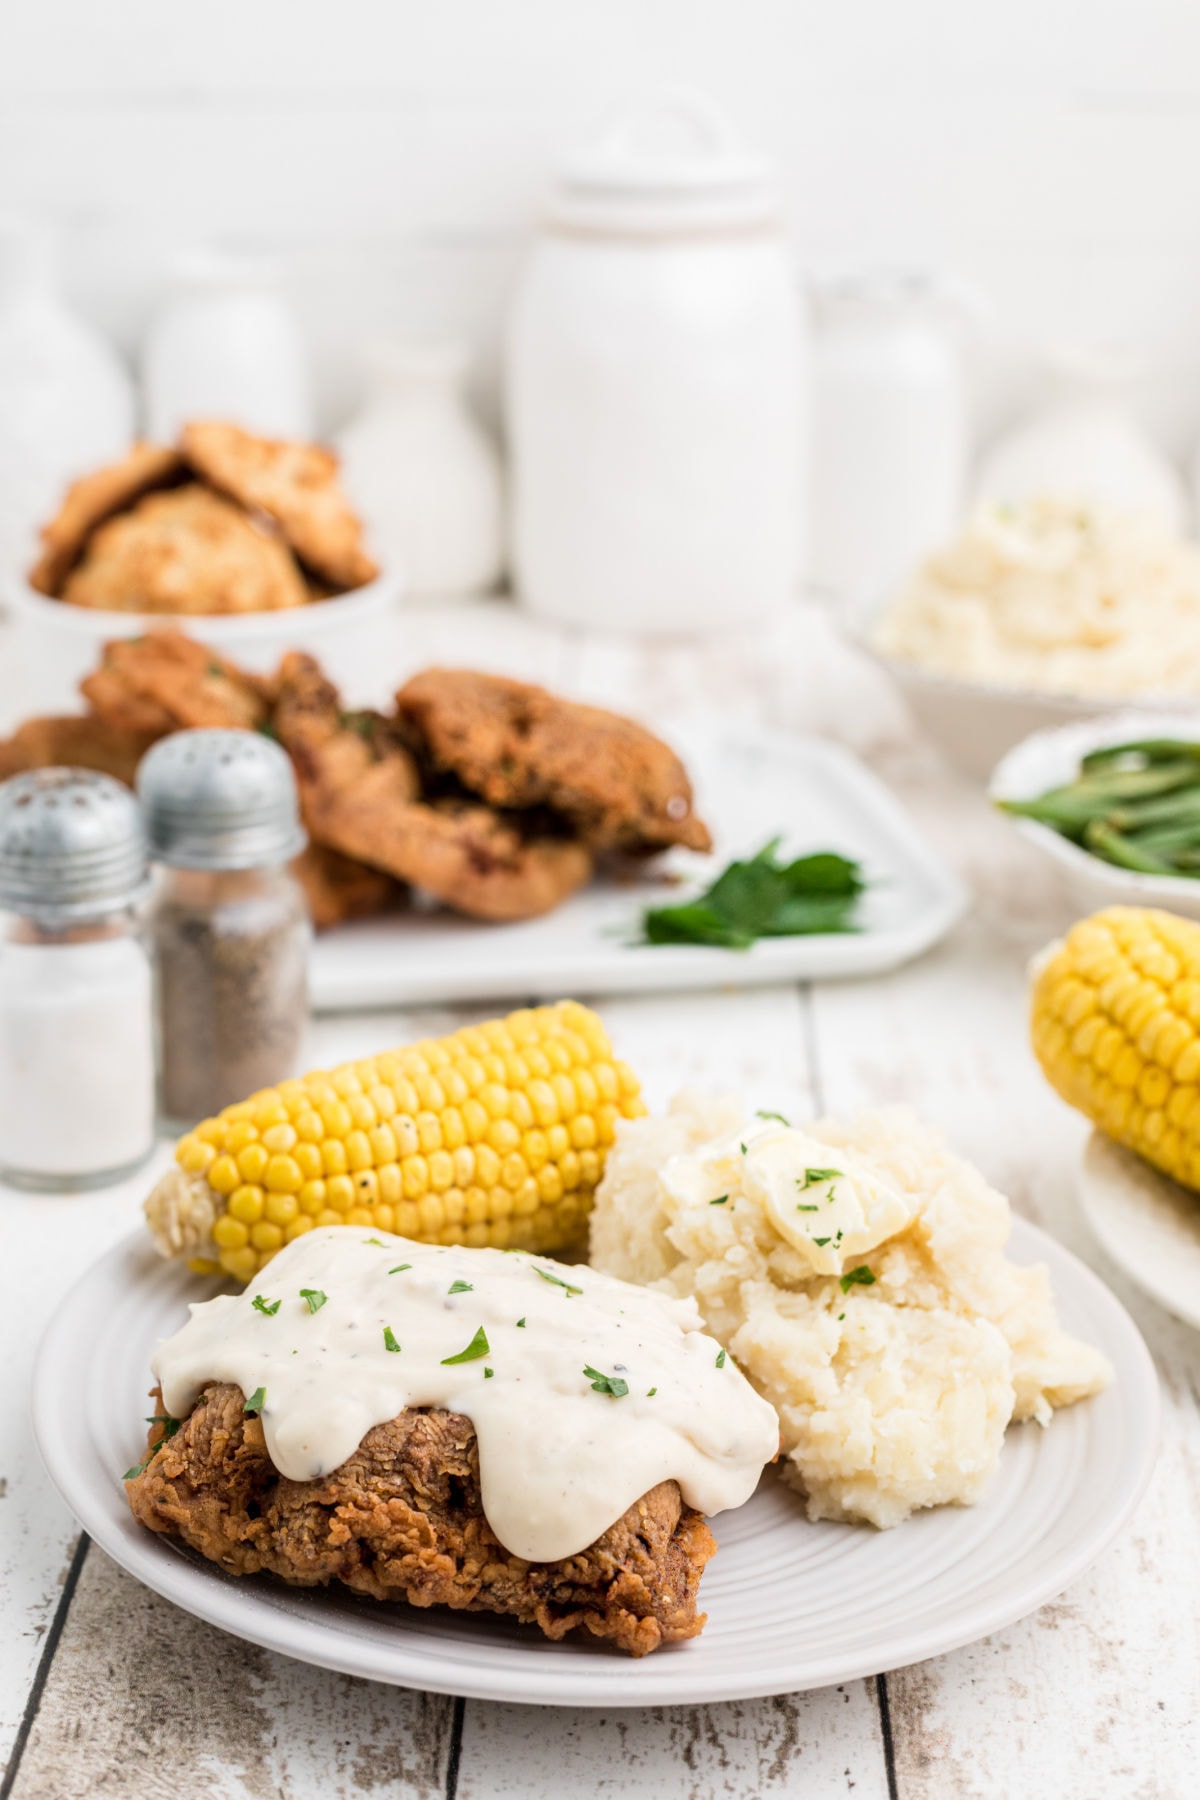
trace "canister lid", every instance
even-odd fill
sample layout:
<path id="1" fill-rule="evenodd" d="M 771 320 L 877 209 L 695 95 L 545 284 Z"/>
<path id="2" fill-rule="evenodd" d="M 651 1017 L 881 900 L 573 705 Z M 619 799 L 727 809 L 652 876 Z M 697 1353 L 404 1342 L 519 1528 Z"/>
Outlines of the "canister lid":
<path id="1" fill-rule="evenodd" d="M 151 748 L 138 767 L 137 788 L 144 809 L 152 856 L 171 866 L 212 871 L 266 867 L 288 861 L 303 849 L 306 839 L 300 822 L 295 778 L 289 758 L 278 744 L 260 733 L 234 729 L 197 729 L 174 733 Z"/>
<path id="2" fill-rule="evenodd" d="M 745 145 L 727 118 L 705 98 L 689 93 L 673 93 L 613 117 L 594 141 L 569 157 L 561 168 L 561 188 L 551 208 L 551 223 L 660 233 L 772 222 L 778 217 L 778 196 L 771 162 Z"/>
<path id="3" fill-rule="evenodd" d="M 65 767 L 52 767 L 17 775 L 0 784 L 0 906 L 35 916 L 77 920 L 113 912 L 135 901 L 145 888 L 147 877 L 147 842 L 141 811 L 132 793 L 119 782 L 101 773 Z"/>

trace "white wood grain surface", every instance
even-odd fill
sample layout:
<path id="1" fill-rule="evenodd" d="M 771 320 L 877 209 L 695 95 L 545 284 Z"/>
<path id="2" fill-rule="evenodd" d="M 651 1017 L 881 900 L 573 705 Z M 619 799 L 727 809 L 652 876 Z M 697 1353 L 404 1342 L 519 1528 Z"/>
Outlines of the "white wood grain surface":
<path id="1" fill-rule="evenodd" d="M 1090 1240 L 1075 1204 L 1071 1173 L 1083 1129 L 1042 1084 L 1024 1041 L 1025 961 L 1068 917 L 1053 878 L 975 793 L 932 761 L 882 682 L 838 645 L 820 616 L 800 608 L 764 641 L 648 649 L 548 634 L 500 605 L 401 616 L 356 687 L 374 697 L 424 660 L 453 658 L 533 674 L 652 717 L 713 708 L 838 735 L 872 760 L 974 887 L 973 916 L 921 964 L 868 983 L 606 1001 L 603 1016 L 657 1106 L 683 1083 L 744 1088 L 760 1103 L 799 1113 L 900 1099 L 933 1118 L 1029 1215 L 1061 1237 L 1109 1280 L 1143 1329 L 1163 1377 L 1166 1423 L 1160 1468 L 1132 1528 L 1086 1578 L 1030 1619 L 973 1647 L 882 1679 L 764 1702 L 600 1714 L 492 1705 L 402 1693 L 307 1668 L 213 1632 L 142 1589 L 78 1534 L 40 1469 L 25 1414 L 29 1368 L 37 1333 L 75 1274 L 135 1221 L 142 1181 L 111 1194 L 58 1201 L 0 1193 L 0 1246 L 5 1268 L 5 1377 L 0 1392 L 0 1751 L 11 1759 L 0 1800 L 73 1800 L 74 1796 L 331 1799 L 360 1794 L 398 1799 L 655 1795 L 661 1800 L 852 1794 L 859 1800 L 1040 1800 L 1188 1800 L 1195 1793 L 1200 1703 L 1200 1570 L 1195 1550 L 1200 1481 L 1200 1340 L 1126 1285 Z M 310 1052 L 326 1061 L 453 1025 L 469 1008 L 321 1020 Z M 0 632 L 0 726 L 19 708 L 19 667 L 14 640 Z"/>

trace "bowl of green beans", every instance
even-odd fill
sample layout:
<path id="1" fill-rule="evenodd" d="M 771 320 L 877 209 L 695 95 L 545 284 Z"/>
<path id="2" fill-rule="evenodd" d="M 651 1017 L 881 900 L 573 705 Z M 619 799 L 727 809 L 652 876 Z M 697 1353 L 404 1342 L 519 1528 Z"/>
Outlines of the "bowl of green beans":
<path id="1" fill-rule="evenodd" d="M 1058 863 L 1073 897 L 1084 909 L 1110 904 L 1158 905 L 1200 919 L 1200 701 L 1191 709 L 1121 712 L 1033 734 L 1007 754 L 994 771 L 988 793 L 997 808 L 1012 818 L 1024 836 Z"/>

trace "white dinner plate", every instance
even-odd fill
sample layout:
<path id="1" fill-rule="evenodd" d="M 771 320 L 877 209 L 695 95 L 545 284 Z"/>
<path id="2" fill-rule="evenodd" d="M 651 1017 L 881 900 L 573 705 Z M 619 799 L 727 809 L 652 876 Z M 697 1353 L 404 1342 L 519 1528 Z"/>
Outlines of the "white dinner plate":
<path id="1" fill-rule="evenodd" d="M 1094 1130 L 1085 1148 L 1080 1169 L 1079 1194 L 1085 1216 L 1106 1252 L 1142 1290 L 1174 1316 L 1200 1329 L 1200 1195 L 1181 1186 L 1129 1151 Z"/>
<path id="2" fill-rule="evenodd" d="M 444 911 L 404 912 L 335 929 L 318 937 L 312 962 L 312 998 L 317 1011 L 506 998 L 551 998 L 867 975 L 898 965 L 921 953 L 942 937 L 964 910 L 967 893 L 956 875 L 927 847 L 885 786 L 847 751 L 829 742 L 730 726 L 708 731 L 677 729 L 668 733 L 692 774 L 698 812 L 713 830 L 714 854 L 705 857 L 677 850 L 655 867 L 655 878 L 632 883 L 602 876 L 545 917 L 514 924 L 472 922 Z M 732 857 L 753 854 L 777 834 L 792 855 L 829 848 L 861 861 L 870 884 L 860 908 L 861 931 L 760 941 L 745 952 L 698 946 L 634 946 L 642 908 L 675 902 L 712 879 Z"/>
<path id="3" fill-rule="evenodd" d="M 1081 1574 L 1126 1524 L 1146 1484 L 1155 1457 L 1159 1406 L 1156 1373 L 1139 1334 L 1115 1298 L 1079 1261 L 1032 1226 L 1016 1220 L 1011 1244 L 1019 1262 L 1048 1262 L 1063 1323 L 1107 1353 L 1117 1380 L 1105 1393 L 1060 1413 L 1046 1431 L 1031 1424 L 1010 1429 L 998 1471 L 979 1506 L 925 1512 L 890 1532 L 807 1520 L 800 1500 L 768 1471 L 751 1503 L 714 1521 L 720 1549 L 705 1575 L 700 1596 L 709 1621 L 701 1637 L 636 1661 L 588 1641 L 551 1643 L 532 1629 L 477 1615 L 377 1603 L 332 1591 L 290 1589 L 270 1577 L 234 1578 L 136 1524 L 128 1509 L 119 1475 L 144 1453 L 148 1361 L 155 1340 L 177 1328 L 198 1284 L 181 1266 L 161 1262 L 138 1232 L 94 1265 L 59 1307 L 40 1347 L 32 1395 L 36 1438 L 53 1481 L 94 1541 L 145 1584 L 196 1616 L 256 1644 L 325 1667 L 391 1684 L 502 1701 L 600 1707 L 707 1702 L 804 1690 L 884 1671 L 947 1651 L 1006 1626 L 1056 1595 Z"/>

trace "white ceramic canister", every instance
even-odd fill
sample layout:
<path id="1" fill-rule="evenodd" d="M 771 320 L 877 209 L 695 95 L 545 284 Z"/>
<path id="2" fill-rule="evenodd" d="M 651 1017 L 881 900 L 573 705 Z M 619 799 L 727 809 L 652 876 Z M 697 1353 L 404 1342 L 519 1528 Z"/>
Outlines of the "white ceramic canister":
<path id="1" fill-rule="evenodd" d="M 1147 372 L 1145 360 L 1131 347 L 1083 345 L 1053 348 L 1044 354 L 1049 391 L 1043 404 L 1003 433 L 989 447 L 980 463 L 975 486 L 976 498 L 1012 504 L 1047 496 L 1156 517 L 1167 530 L 1180 534 L 1187 526 L 1188 510 L 1185 487 L 1175 467 L 1137 422 L 1130 405 L 1132 387 Z"/>
<path id="2" fill-rule="evenodd" d="M 146 434 L 155 441 L 173 442 L 183 425 L 193 419 L 223 419 L 270 437 L 311 439 L 315 431 L 307 350 L 297 322 L 277 289 L 277 273 L 268 263 L 215 249 L 199 249 L 185 254 L 175 266 L 169 293 L 151 320 L 142 358 Z"/>
<path id="3" fill-rule="evenodd" d="M 961 513 L 968 460 L 968 412 L 960 324 L 964 306 L 953 289 L 925 275 L 877 273 L 814 284 L 813 441 L 811 496 L 811 553 L 807 574 L 813 586 L 866 603 L 894 589 L 927 553 L 953 534 Z"/>
<path id="4" fill-rule="evenodd" d="M 132 381 L 114 351 L 100 335 L 70 312 L 59 295 L 55 274 L 53 236 L 48 230 L 19 217 L 0 217 L 0 577 L 23 575 L 36 554 L 38 528 L 56 511 L 65 486 L 76 477 L 121 455 L 132 439 L 135 420 Z"/>
<path id="5" fill-rule="evenodd" d="M 512 468 L 512 549 L 518 597 L 534 612 L 560 622 L 653 634 L 732 627 L 767 617 L 794 593 L 801 569 L 804 328 L 769 165 L 745 150 L 707 102 L 679 99 L 619 119 L 594 146 L 569 162 L 524 268 L 511 313 L 507 344 L 507 419 Z"/>
<path id="6" fill-rule="evenodd" d="M 465 349 L 455 344 L 409 344 L 384 340 L 368 348 L 365 403 L 336 439 L 347 489 L 364 517 L 375 551 L 386 567 L 403 573 L 406 596 L 423 599 L 483 592 L 496 586 L 502 572 L 504 524 L 500 460 L 495 446 L 471 411 L 465 386 L 469 363 Z"/>

